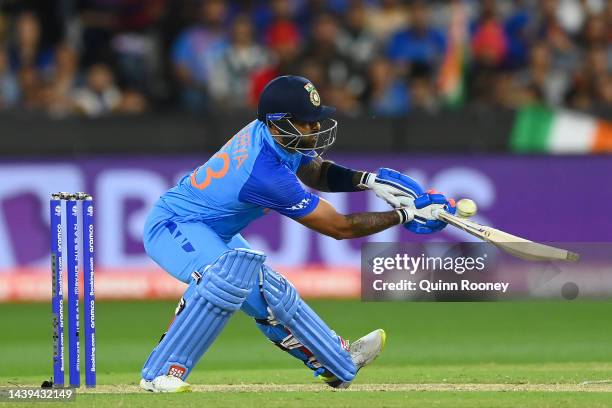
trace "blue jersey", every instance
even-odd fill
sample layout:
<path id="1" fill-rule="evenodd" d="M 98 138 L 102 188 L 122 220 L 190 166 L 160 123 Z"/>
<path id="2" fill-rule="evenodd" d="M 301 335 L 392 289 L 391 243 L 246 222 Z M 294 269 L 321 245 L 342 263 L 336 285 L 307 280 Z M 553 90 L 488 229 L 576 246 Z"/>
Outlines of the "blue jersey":
<path id="1" fill-rule="evenodd" d="M 164 206 L 175 214 L 178 221 L 201 221 L 208 225 L 224 240 L 229 240 L 243 229 L 253 220 L 263 215 L 270 209 L 293 218 L 305 216 L 315 209 L 320 197 L 305 190 L 298 180 L 296 174 L 297 168 L 312 159 L 299 153 L 287 151 L 275 142 L 266 125 L 258 119 L 249 124 L 235 135 L 216 153 L 204 164 L 182 178 L 177 185 L 160 197 Z"/>

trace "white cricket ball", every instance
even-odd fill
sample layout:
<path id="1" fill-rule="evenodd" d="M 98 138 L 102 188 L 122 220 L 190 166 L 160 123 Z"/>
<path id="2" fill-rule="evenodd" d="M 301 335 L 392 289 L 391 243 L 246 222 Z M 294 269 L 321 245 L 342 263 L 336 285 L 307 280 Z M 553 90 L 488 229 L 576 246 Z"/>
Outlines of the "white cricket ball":
<path id="1" fill-rule="evenodd" d="M 459 216 L 464 217 L 470 217 L 476 214 L 477 210 L 477 206 L 475 202 L 473 200 L 469 199 L 462 199 L 457 202 L 457 212 Z"/>

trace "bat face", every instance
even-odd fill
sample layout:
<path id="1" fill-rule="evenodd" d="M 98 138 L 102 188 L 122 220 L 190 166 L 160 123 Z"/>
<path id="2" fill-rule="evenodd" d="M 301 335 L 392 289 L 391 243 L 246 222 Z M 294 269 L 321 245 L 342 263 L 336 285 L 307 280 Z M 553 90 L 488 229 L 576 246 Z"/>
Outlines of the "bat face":
<path id="1" fill-rule="evenodd" d="M 562 260 L 575 262 L 579 260 L 579 254 L 562 249 L 542 244 L 525 239 L 491 227 L 484 226 L 474 222 L 446 213 L 439 213 L 438 217 L 449 224 L 461 229 L 480 239 L 491 243 L 503 250 L 522 259 L 531 260 Z"/>

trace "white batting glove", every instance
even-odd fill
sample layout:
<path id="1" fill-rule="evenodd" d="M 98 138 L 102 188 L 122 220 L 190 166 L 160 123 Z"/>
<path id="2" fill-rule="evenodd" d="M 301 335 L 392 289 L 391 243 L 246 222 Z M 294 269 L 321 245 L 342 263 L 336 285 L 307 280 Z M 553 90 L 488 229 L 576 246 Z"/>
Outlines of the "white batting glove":
<path id="1" fill-rule="evenodd" d="M 413 180 L 393 170 L 384 168 L 379 170 L 378 174 L 365 172 L 363 173 L 359 187 L 366 189 L 371 189 L 376 195 L 394 208 L 408 207 L 413 206 L 413 201 L 422 191 L 418 185 L 414 185 L 410 183 L 411 182 L 417 184 Z M 406 182 L 407 178 L 410 181 Z"/>

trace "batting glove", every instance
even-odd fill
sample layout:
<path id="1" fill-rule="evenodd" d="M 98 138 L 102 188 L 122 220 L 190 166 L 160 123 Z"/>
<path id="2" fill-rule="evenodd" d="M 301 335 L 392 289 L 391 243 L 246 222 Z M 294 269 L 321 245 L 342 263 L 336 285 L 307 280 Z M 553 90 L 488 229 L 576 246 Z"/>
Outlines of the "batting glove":
<path id="1" fill-rule="evenodd" d="M 397 210 L 401 220 L 401 224 L 407 229 L 416 234 L 428 234 L 442 230 L 448 224 L 437 219 L 436 212 L 441 211 L 445 211 L 454 215 L 456 211 L 455 203 L 453 199 L 447 199 L 442 193 L 430 192 L 419 195 L 414 201 L 412 206 L 404 207 Z"/>
<path id="2" fill-rule="evenodd" d="M 394 208 L 411 207 L 415 199 L 424 192 L 421 186 L 413 179 L 403 174 L 388 168 L 380 168 L 377 174 L 365 172 L 362 176 L 359 187 L 366 189 L 371 189 L 377 196 L 385 201 Z"/>

